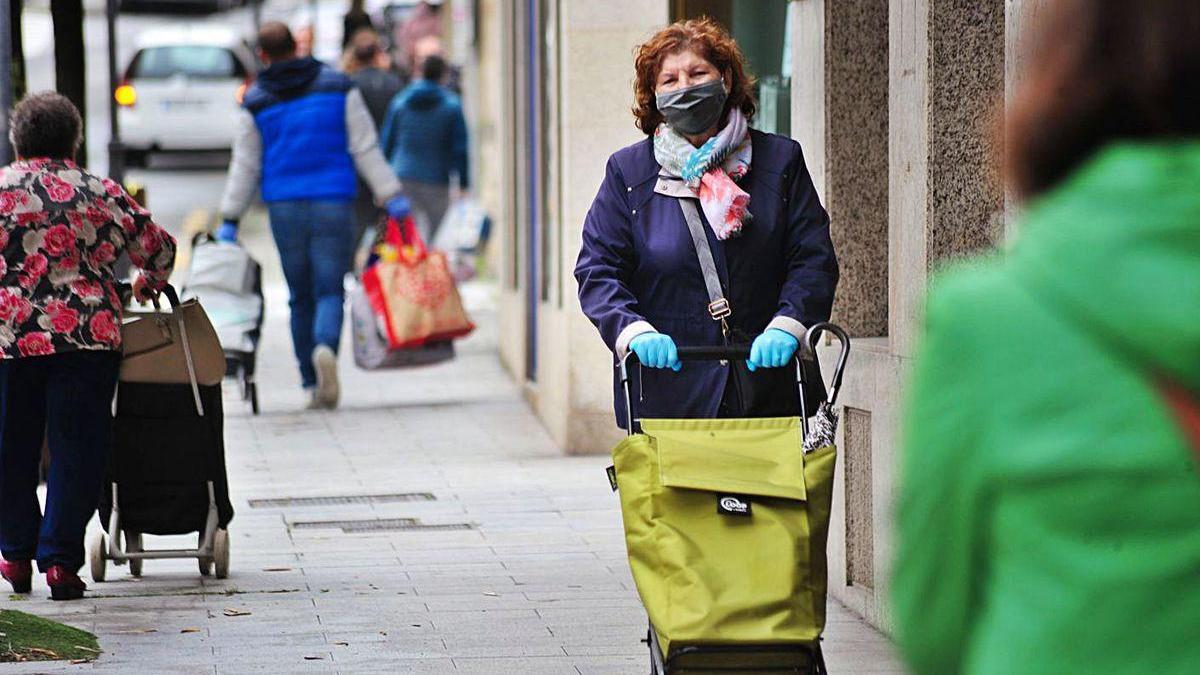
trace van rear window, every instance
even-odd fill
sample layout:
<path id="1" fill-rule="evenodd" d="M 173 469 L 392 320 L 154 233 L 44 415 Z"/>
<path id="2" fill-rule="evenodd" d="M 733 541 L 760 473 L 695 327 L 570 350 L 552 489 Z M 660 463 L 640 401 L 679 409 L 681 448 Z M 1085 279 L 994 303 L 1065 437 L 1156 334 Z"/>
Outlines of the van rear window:
<path id="1" fill-rule="evenodd" d="M 192 45 L 145 48 L 139 51 L 130 65 L 127 77 L 131 79 L 165 79 L 178 75 L 194 78 L 213 79 L 242 78 L 246 75 L 244 67 L 231 50 L 219 47 Z"/>

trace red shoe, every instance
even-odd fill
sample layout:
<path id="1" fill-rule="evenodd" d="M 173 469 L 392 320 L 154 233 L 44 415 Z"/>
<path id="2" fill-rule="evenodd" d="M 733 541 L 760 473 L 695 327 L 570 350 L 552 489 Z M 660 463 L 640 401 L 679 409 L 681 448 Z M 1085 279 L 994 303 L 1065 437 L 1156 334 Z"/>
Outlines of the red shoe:
<path id="1" fill-rule="evenodd" d="M 28 593 L 31 591 L 32 576 L 32 566 L 30 561 L 26 560 L 11 561 L 5 560 L 0 560 L 0 575 L 11 584 L 14 593 Z"/>
<path id="2" fill-rule="evenodd" d="M 82 598 L 87 586 L 75 573 L 60 565 L 53 565 L 46 571 L 47 582 L 51 590 L 51 596 L 53 600 L 69 600 Z"/>

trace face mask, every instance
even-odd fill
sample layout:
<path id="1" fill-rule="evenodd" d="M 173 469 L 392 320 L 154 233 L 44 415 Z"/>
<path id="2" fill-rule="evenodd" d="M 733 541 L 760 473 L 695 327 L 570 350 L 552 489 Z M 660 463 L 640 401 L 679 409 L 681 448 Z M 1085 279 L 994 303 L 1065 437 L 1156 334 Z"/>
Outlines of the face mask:
<path id="1" fill-rule="evenodd" d="M 723 110 L 727 96 L 722 78 L 718 78 L 712 81 L 678 90 L 656 94 L 656 106 L 663 115 L 668 125 L 681 134 L 694 135 L 708 130 L 716 123 Z"/>

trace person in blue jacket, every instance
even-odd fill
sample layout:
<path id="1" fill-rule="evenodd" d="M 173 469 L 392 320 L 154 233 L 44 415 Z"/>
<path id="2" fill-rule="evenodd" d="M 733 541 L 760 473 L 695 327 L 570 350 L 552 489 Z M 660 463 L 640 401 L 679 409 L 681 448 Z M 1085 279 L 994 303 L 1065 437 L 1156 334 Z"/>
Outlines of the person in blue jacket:
<path id="1" fill-rule="evenodd" d="M 800 412 L 792 360 L 807 327 L 829 318 L 839 273 L 827 215 L 819 201 L 798 144 L 789 138 L 748 128 L 757 107 L 739 48 L 727 32 L 709 18 L 671 24 L 639 47 L 636 57 L 635 117 L 646 138 L 611 155 L 604 180 L 584 222 L 582 247 L 575 270 L 582 308 L 618 359 L 632 349 L 645 369 L 636 383 L 638 417 L 791 416 Z M 722 320 L 714 320 L 702 268 L 680 201 L 694 203 L 717 268 L 721 293 L 732 312 Z M 747 363 L 680 362 L 676 347 L 752 343 Z M 625 426 L 624 401 L 618 390 L 615 400 L 618 423 Z"/>
<path id="2" fill-rule="evenodd" d="M 362 94 L 350 78 L 309 57 L 297 58 L 295 41 L 289 29 L 281 22 L 266 22 L 258 33 L 259 57 L 268 65 L 245 94 L 220 211 L 224 220 L 217 239 L 236 242 L 239 220 L 260 187 L 290 293 L 291 331 L 303 387 L 310 392 L 309 408 L 336 408 L 340 394 L 336 359 L 342 327 L 344 301 L 343 278 L 350 269 L 356 231 L 353 204 L 357 189 L 356 174 L 361 174 L 377 201 L 396 219 L 408 215 L 408 204 L 399 184 L 379 149 L 375 125 Z"/>
<path id="3" fill-rule="evenodd" d="M 419 77 L 393 98 L 381 131 L 381 147 L 396 174 L 405 185 L 406 195 L 411 201 L 420 233 L 428 241 L 432 242 L 449 205 L 451 176 L 456 175 L 461 190 L 466 191 L 469 185 L 468 164 L 468 136 L 464 114 L 458 97 L 440 85 L 446 74 L 447 64 L 441 56 L 434 54 L 425 57 L 419 65 Z"/>

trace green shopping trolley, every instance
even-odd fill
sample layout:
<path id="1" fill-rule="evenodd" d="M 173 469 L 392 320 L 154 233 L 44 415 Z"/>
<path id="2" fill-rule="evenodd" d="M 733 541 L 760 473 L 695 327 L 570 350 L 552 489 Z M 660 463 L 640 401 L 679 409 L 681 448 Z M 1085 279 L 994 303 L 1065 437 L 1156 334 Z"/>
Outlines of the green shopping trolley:
<path id="1" fill-rule="evenodd" d="M 804 340 L 815 360 L 816 342 L 825 331 L 837 336 L 842 346 L 827 400 L 819 406 L 811 421 L 803 417 L 732 419 L 635 419 L 629 374 L 631 354 L 618 366 L 626 401 L 628 436 L 613 450 L 615 485 L 619 490 L 629 560 L 636 586 L 650 620 L 647 641 L 651 654 L 651 672 L 656 675 L 710 672 L 756 673 L 761 672 L 825 673 L 819 642 L 826 618 L 827 565 L 826 550 L 836 456 L 836 402 L 851 345 L 845 331 L 827 322 L 810 328 Z M 680 347 L 680 360 L 728 360 L 748 358 L 749 347 Z M 797 382 L 804 411 L 804 371 L 797 356 Z"/>

